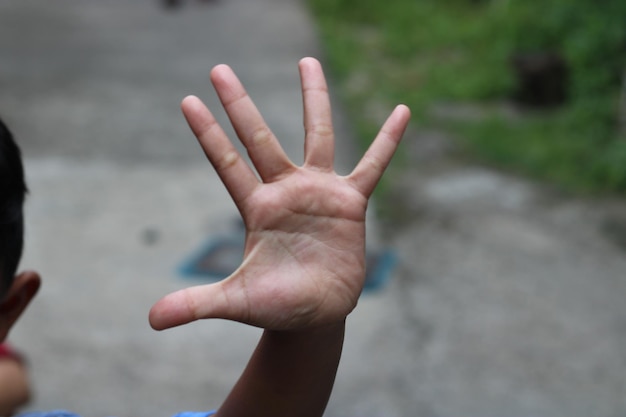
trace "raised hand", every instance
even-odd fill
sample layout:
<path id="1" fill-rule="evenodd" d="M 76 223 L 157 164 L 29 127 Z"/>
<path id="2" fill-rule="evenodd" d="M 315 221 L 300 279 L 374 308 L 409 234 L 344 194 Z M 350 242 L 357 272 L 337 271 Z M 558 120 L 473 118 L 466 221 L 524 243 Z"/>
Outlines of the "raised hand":
<path id="1" fill-rule="evenodd" d="M 238 136 L 247 150 L 260 179 L 238 153 L 211 113 L 198 98 L 191 96 L 183 100 L 182 109 L 190 127 L 233 199 L 243 218 L 246 228 L 245 252 L 242 264 L 231 276 L 217 283 L 187 288 L 168 295 L 155 304 L 150 313 L 150 323 L 156 329 L 163 329 L 206 318 L 220 318 L 238 321 L 271 330 L 292 330 L 324 325 L 343 320 L 355 307 L 365 279 L 365 215 L 368 199 L 388 164 L 409 121 L 410 113 L 406 105 L 396 107 L 361 160 L 348 176 L 338 176 L 333 169 L 334 143 L 330 104 L 326 82 L 319 62 L 312 58 L 305 58 L 299 62 L 303 97 L 305 137 L 305 157 L 303 166 L 296 166 L 290 161 L 232 70 L 223 64 L 211 71 L 211 80 Z"/>

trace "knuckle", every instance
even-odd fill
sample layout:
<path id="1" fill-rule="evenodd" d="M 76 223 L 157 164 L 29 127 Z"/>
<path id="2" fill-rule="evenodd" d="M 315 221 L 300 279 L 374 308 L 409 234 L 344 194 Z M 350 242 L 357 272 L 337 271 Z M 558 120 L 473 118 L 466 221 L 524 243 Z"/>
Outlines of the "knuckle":
<path id="1" fill-rule="evenodd" d="M 373 169 L 379 171 L 377 170 L 381 170 L 384 168 L 384 164 L 382 160 L 375 156 L 370 154 L 366 154 L 363 158 L 368 165 Z"/>
<path id="2" fill-rule="evenodd" d="M 267 126 L 263 126 L 254 130 L 250 136 L 251 140 L 251 144 L 254 146 L 261 146 L 268 143 L 271 139 L 271 132 Z"/>
<path id="3" fill-rule="evenodd" d="M 319 137 L 331 137 L 334 135 L 334 131 L 332 125 L 323 123 L 319 123 L 311 126 L 308 131 L 309 135 L 313 135 Z"/>
<path id="4" fill-rule="evenodd" d="M 219 160 L 217 162 L 217 169 L 222 170 L 227 169 L 235 165 L 239 158 L 239 156 L 237 152 L 233 150 L 232 150 L 223 154 Z"/>

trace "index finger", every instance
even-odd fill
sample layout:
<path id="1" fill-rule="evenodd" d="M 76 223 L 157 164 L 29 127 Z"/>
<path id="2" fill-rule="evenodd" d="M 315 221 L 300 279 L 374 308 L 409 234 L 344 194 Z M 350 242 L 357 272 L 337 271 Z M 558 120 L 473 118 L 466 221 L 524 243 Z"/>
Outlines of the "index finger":
<path id="1" fill-rule="evenodd" d="M 237 207 L 240 207 L 241 202 L 258 186 L 259 182 L 251 169 L 239 154 L 225 133 L 221 128 L 207 107 L 197 97 L 189 96 L 182 101 L 181 106 L 184 115 L 189 125 L 209 160 L 227 189 Z"/>
<path id="2" fill-rule="evenodd" d="M 211 80 L 226 112 L 238 136 L 245 147 L 258 173 L 265 182 L 270 182 L 294 167 L 278 141 L 268 126 L 241 83 L 231 68 L 226 65 L 217 65 L 211 72 Z"/>

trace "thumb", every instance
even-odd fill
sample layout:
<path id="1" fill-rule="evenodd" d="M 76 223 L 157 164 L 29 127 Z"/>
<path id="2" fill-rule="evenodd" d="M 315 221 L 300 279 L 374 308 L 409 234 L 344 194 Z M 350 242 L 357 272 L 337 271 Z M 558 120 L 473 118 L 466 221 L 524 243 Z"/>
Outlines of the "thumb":
<path id="1" fill-rule="evenodd" d="M 149 321 L 152 328 L 156 330 L 162 330 L 177 326 L 186 324 L 200 319 L 217 318 L 230 318 L 232 314 L 230 309 L 222 287 L 222 282 L 211 284 L 191 287 L 174 292 L 164 297 L 154 304 L 149 313 Z"/>

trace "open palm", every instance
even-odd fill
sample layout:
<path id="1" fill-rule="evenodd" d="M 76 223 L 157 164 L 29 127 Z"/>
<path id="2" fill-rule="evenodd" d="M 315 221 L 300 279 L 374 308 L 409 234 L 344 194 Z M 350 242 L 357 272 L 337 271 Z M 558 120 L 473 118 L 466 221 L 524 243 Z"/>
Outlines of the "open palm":
<path id="1" fill-rule="evenodd" d="M 334 141 L 328 92 L 321 66 L 314 58 L 304 58 L 300 63 L 304 109 L 305 143 L 305 163 L 298 167 L 290 161 L 231 69 L 224 65 L 216 66 L 211 73 L 211 80 L 238 136 L 246 148 L 260 180 L 236 150 L 208 109 L 195 97 L 187 97 L 182 104 L 183 113 L 209 159 L 228 190 L 243 218 L 246 228 L 245 252 L 242 264 L 230 277 L 217 283 L 188 288 L 168 295 L 155 304 L 150 313 L 150 322 L 155 329 L 163 329 L 205 318 L 220 318 L 238 321 L 267 329 L 284 330 L 323 325 L 344 319 L 356 305 L 365 277 L 365 214 L 368 199 L 394 153 L 410 117 L 408 109 L 399 105 L 390 116 L 369 149 L 349 176 L 338 176 L 333 169 Z"/>

